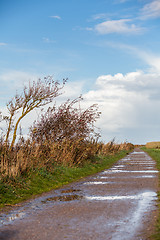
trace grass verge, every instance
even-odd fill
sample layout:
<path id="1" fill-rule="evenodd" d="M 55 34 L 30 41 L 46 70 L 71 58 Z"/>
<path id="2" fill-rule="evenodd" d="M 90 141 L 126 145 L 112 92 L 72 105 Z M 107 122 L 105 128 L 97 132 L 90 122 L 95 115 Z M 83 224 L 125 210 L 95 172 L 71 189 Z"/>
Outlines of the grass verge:
<path id="1" fill-rule="evenodd" d="M 157 169 L 160 171 L 160 149 L 148 149 L 144 147 L 142 149 L 148 153 L 154 160 L 156 160 L 157 165 Z M 158 201 L 159 215 L 157 220 L 156 231 L 156 232 L 152 237 L 153 240 L 160 240 L 160 190 L 158 193 Z M 160 185 L 160 173 L 159 174 L 159 187 Z"/>
<path id="2" fill-rule="evenodd" d="M 12 205 L 28 199 L 35 195 L 50 191 L 50 190 L 59 188 L 67 184 L 78 180 L 84 177 L 94 174 L 103 170 L 109 168 L 118 160 L 124 157 L 128 152 L 126 151 L 122 151 L 114 155 L 102 156 L 97 156 L 92 159 L 87 161 L 83 166 L 79 167 L 72 167 L 56 166 L 53 173 L 44 169 L 36 169 L 20 176 L 15 178 L 0 179 L 0 208 L 1 208 L 7 205 Z"/>

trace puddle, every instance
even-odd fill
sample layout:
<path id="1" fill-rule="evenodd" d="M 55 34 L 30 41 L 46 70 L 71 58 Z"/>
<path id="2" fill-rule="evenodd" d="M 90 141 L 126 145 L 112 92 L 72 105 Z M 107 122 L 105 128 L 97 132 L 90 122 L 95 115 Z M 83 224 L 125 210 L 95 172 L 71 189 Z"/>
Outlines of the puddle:
<path id="1" fill-rule="evenodd" d="M 114 170 L 111 169 L 109 170 L 105 170 L 107 171 L 102 172 L 102 174 L 110 173 L 114 173 L 125 172 L 125 170 L 117 170 L 119 169 L 116 170 L 112 169 Z"/>
<path id="2" fill-rule="evenodd" d="M 143 152 L 137 152 L 133 151 L 135 152 L 130 153 L 131 155 L 138 154 L 142 154 L 147 155 Z"/>
<path id="3" fill-rule="evenodd" d="M 137 165 L 135 164 L 146 165 L 152 165 L 152 166 L 156 164 L 152 162 L 130 162 L 130 164 L 134 164 Z"/>
<path id="4" fill-rule="evenodd" d="M 102 174 L 113 173 L 157 173 L 160 171 L 154 170 L 134 170 L 136 171 L 132 170 L 134 171 L 124 170 L 113 170 L 112 169 L 102 172 Z"/>
<path id="5" fill-rule="evenodd" d="M 122 162 L 129 161 L 132 159 L 130 158 L 125 158 L 121 159 Z"/>
<path id="6" fill-rule="evenodd" d="M 112 168 L 110 169 L 112 170 L 122 170 L 124 168 L 122 167 L 116 166 Z"/>
<path id="7" fill-rule="evenodd" d="M 45 203 L 55 201 L 65 202 L 70 201 L 79 200 L 83 198 L 84 197 L 76 194 L 72 195 L 62 195 L 48 198 L 40 202 Z"/>
<path id="8" fill-rule="evenodd" d="M 142 175 L 138 176 L 130 176 L 130 178 L 154 178 L 157 176 L 153 175 Z M 114 179 L 119 177 L 117 176 L 112 177 L 114 176 L 111 177 L 110 175 L 109 177 L 105 176 L 98 176 L 99 179 Z M 129 178 L 126 176 L 122 176 L 119 178 L 123 179 L 124 178 Z"/>
<path id="9" fill-rule="evenodd" d="M 19 212 L 21 213 L 16 213 L 8 214 L 6 218 L 5 214 L 4 217 L 2 215 L 0 222 L 0 224 L 4 225 L 5 224 L 9 224 L 15 220 L 22 219 L 26 214 L 23 212 Z"/>
<path id="10" fill-rule="evenodd" d="M 138 171 L 127 171 L 125 172 L 138 173 L 158 173 L 160 171 L 154 170 L 138 170 L 140 171 L 136 170 Z"/>
<path id="11" fill-rule="evenodd" d="M 99 182 L 94 181 L 96 182 L 85 182 L 84 185 L 104 185 L 109 183 L 110 182 L 105 182 L 97 181 Z"/>
<path id="12" fill-rule="evenodd" d="M 144 205 L 148 198 L 151 199 L 155 198 L 158 195 L 154 192 L 143 192 L 145 193 L 135 195 L 125 196 L 85 196 L 86 199 L 89 200 L 103 201 L 108 200 L 112 200 L 110 201 L 117 200 L 142 200 L 144 201 Z"/>
<path id="13" fill-rule="evenodd" d="M 98 178 L 103 179 L 107 179 L 111 177 L 103 176 L 98 176 Z"/>
<path id="14" fill-rule="evenodd" d="M 112 235 L 112 239 L 117 240 L 122 239 L 120 236 L 122 236 L 121 234 L 123 234 L 123 238 L 123 240 L 133 239 L 137 239 L 142 240 L 142 238 L 139 238 L 137 234 L 140 226 L 141 226 L 143 220 L 144 214 L 145 213 L 151 208 L 152 201 L 157 199 L 157 194 L 154 192 L 145 192 L 143 193 L 138 195 L 139 197 L 139 199 L 137 207 L 135 211 L 120 222 L 119 223 L 117 230 Z M 128 234 L 124 234 L 122 233 L 126 233 Z"/>
<path id="15" fill-rule="evenodd" d="M 134 199 L 138 199 L 138 196 L 85 196 L 86 199 L 89 200 L 103 201 L 108 200 L 113 200 L 111 201 L 116 200 L 121 200 Z"/>
<path id="16" fill-rule="evenodd" d="M 123 168 L 125 166 L 123 165 L 118 165 L 114 166 L 114 168 Z"/>
<path id="17" fill-rule="evenodd" d="M 137 176 L 134 178 L 155 178 L 157 176 L 151 175 L 146 175 L 142 176 Z"/>
<path id="18" fill-rule="evenodd" d="M 62 195 L 55 196 L 51 195 L 46 198 L 47 197 L 41 197 L 34 200 L 23 206 L 17 210 L 12 211 L 8 213 L 1 214 L 0 217 L 0 227 L 6 225 L 10 224 L 16 220 L 22 219 L 28 217 L 30 217 L 31 219 L 32 214 L 40 210 L 44 210 L 45 206 L 47 207 L 48 206 L 47 203 L 62 202 L 67 202 L 72 201 L 79 200 L 83 198 L 83 196 L 76 194 L 68 194 L 71 193 L 78 192 L 81 190 L 73 189 L 65 189 L 61 190 Z M 60 194 L 60 190 L 59 192 Z M 45 204 L 47 205 L 44 205 Z"/>

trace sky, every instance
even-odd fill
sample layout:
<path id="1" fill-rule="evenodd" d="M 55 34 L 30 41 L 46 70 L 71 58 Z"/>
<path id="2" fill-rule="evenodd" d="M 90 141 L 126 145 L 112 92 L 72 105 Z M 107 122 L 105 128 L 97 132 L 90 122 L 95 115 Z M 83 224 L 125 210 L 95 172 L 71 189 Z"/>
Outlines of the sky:
<path id="1" fill-rule="evenodd" d="M 53 75 L 56 80 L 62 81 L 63 77 L 69 79 L 64 89 L 64 93 L 60 99 L 56 99 L 57 103 L 69 98 L 73 99 L 82 94 L 84 99 L 83 104 L 84 108 L 96 103 L 102 113 L 101 117 L 97 122 L 97 127 L 100 127 L 101 137 L 102 141 L 107 142 L 115 138 L 117 142 L 127 141 L 136 144 L 144 144 L 149 141 L 160 141 L 160 113 L 159 109 L 160 105 L 160 0 L 41 0 L 0 0 L 0 111 L 6 114 L 6 103 L 15 95 L 16 91 L 21 91 L 23 85 L 35 79 L 49 75 Z M 25 131 L 32 123 L 36 114 L 31 115 L 22 122 L 22 127 Z"/>

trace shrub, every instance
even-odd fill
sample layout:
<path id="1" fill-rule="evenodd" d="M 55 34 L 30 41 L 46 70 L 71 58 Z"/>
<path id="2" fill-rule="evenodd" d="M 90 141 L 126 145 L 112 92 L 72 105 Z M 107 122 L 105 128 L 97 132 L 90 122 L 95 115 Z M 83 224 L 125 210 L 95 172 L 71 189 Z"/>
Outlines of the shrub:
<path id="1" fill-rule="evenodd" d="M 41 144 L 47 142 L 51 144 L 58 142 L 63 142 L 64 140 L 75 141 L 80 140 L 78 139 L 83 139 L 98 138 L 99 134 L 95 132 L 95 128 L 94 124 L 100 116 L 97 105 L 93 105 L 88 108 L 84 110 L 80 109 L 79 105 L 79 102 L 83 99 L 80 97 L 72 101 L 68 101 L 61 105 L 57 108 L 54 106 L 53 108 L 49 108 L 45 114 L 41 115 L 41 119 L 39 121 L 35 122 L 31 129 L 31 136 L 32 140 L 36 142 Z"/>

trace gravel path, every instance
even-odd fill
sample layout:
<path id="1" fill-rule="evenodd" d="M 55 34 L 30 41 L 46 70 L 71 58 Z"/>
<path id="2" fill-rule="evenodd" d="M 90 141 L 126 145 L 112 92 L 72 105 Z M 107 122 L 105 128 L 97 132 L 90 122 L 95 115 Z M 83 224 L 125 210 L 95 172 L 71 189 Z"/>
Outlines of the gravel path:
<path id="1" fill-rule="evenodd" d="M 156 206 L 158 183 L 158 172 L 155 167 L 155 163 L 146 153 L 136 148 L 133 152 L 117 162 L 113 167 L 96 175 L 84 179 L 76 183 L 69 185 L 62 189 L 55 190 L 43 195 L 40 197 L 26 202 L 15 208 L 7 214 L 1 214 L 0 227 L 0 240 L 64 240 L 62 239 L 74 240 L 147 240 L 152 232 L 155 222 L 157 211 Z"/>

